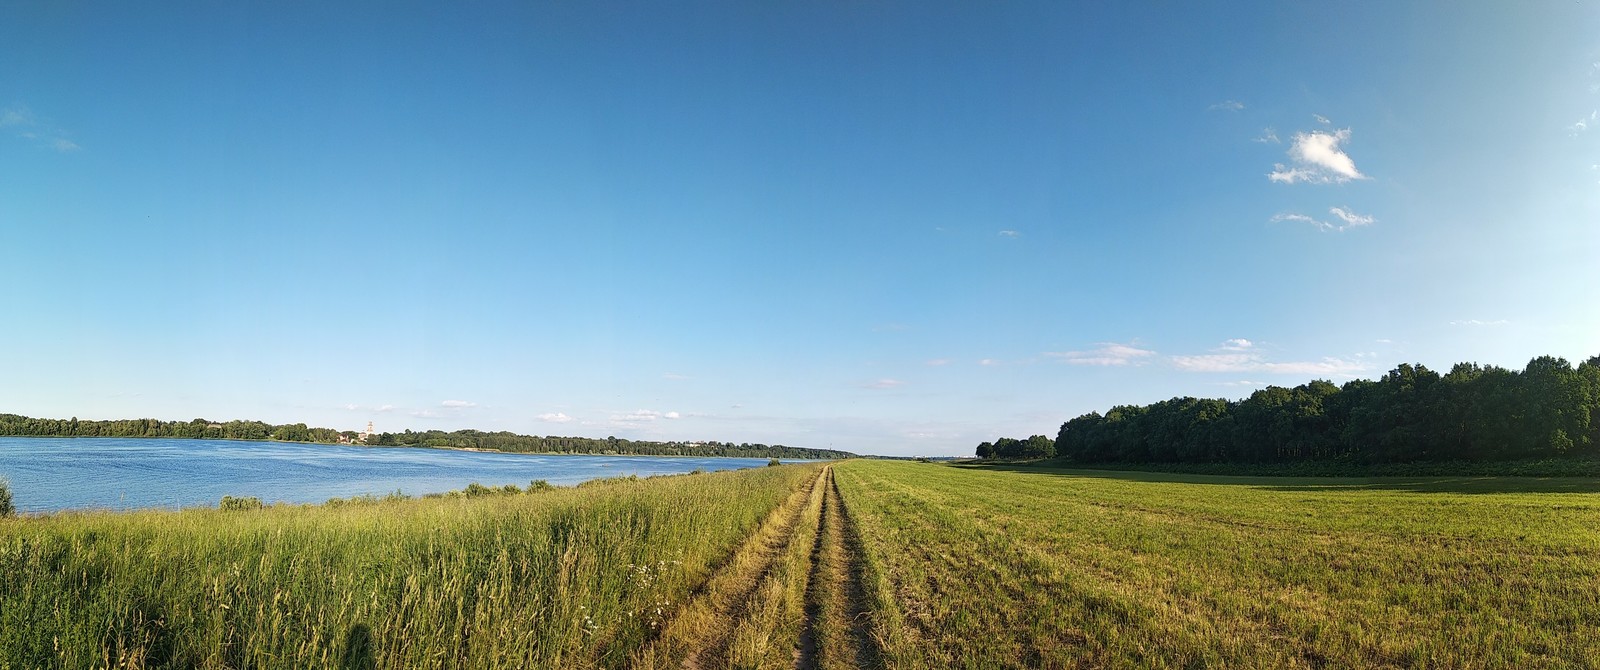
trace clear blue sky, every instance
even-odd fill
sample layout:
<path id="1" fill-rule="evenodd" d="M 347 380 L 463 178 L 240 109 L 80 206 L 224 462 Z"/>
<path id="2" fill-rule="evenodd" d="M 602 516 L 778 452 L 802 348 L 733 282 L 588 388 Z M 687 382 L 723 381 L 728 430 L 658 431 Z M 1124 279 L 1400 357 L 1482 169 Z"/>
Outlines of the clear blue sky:
<path id="1" fill-rule="evenodd" d="M 967 454 L 982 439 L 1047 433 L 1082 412 L 1182 395 L 1241 397 L 1264 385 L 1378 376 L 1400 361 L 1445 368 L 1461 359 L 1518 368 L 1542 353 L 1578 360 L 1600 353 L 1600 7 L 1592 2 L 1146 4 L 1080 9 L 1072 3 L 739 3 L 470 3 L 462 8 L 392 3 L 6 3 L 0 10 L 0 344 L 0 411 L 51 417 L 255 418 L 344 428 L 505 430 L 541 434 L 774 442 L 888 454 Z"/>

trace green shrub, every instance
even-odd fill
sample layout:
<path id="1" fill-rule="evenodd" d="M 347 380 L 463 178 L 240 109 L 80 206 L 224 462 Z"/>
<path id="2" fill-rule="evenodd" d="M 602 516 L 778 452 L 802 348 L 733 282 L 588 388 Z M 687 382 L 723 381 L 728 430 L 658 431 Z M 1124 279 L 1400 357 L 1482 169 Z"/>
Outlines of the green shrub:
<path id="1" fill-rule="evenodd" d="M 487 496 L 496 493 L 496 490 L 482 485 L 476 482 L 472 482 L 464 490 L 465 497 L 472 498 Z"/>
<path id="2" fill-rule="evenodd" d="M 780 459 L 774 457 L 770 458 L 767 464 L 768 467 L 775 467 L 781 465 Z"/>
<path id="3" fill-rule="evenodd" d="M 0 479 L 0 518 L 10 517 L 15 515 L 15 508 L 13 502 L 12 495 L 9 489 L 9 482 L 4 479 Z"/>
<path id="4" fill-rule="evenodd" d="M 225 496 L 220 500 L 219 509 L 226 511 L 246 511 L 263 509 L 264 506 L 259 497 L 241 497 Z"/>
<path id="5" fill-rule="evenodd" d="M 527 493 L 531 493 L 547 491 L 555 489 L 556 487 L 545 480 L 532 480 L 525 491 Z"/>

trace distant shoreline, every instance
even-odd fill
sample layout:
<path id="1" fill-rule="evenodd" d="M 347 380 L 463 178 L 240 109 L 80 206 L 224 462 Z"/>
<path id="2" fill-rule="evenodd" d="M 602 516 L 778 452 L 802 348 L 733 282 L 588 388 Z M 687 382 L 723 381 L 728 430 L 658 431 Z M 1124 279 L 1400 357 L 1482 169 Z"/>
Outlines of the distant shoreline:
<path id="1" fill-rule="evenodd" d="M 630 453 L 577 452 L 573 451 L 561 452 L 511 451 L 472 447 L 421 445 L 376 445 L 329 442 L 316 442 L 260 439 L 160 436 L 97 436 L 75 435 L 26 435 L 4 434 L 0 439 L 17 438 L 48 439 L 93 439 L 148 440 L 164 439 L 173 440 L 206 441 L 348 447 L 366 449 L 427 449 L 525 456 L 594 456 L 672 458 L 745 458 L 754 459 L 777 458 L 781 461 L 817 461 L 830 459 L 814 459 L 761 455 L 700 455 L 653 453 Z"/>

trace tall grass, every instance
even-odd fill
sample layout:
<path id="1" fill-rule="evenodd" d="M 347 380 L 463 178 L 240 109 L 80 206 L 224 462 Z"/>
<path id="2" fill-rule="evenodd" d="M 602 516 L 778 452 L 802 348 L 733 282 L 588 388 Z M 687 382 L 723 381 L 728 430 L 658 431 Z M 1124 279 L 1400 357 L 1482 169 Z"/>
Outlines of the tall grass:
<path id="1" fill-rule="evenodd" d="M 613 483 L 544 493 L 376 502 L 338 507 L 285 507 L 238 511 L 205 510 L 79 513 L 0 520 L 0 668 L 95 667 L 301 668 L 306 667 L 435 668 L 619 667 L 653 634 L 659 624 L 777 505 L 813 476 L 818 466 L 804 465 Z"/>
<path id="2" fill-rule="evenodd" d="M 1483 667 L 1594 667 L 1600 654 L 1600 481 L 1508 478 L 1363 480 L 1307 480 L 1076 471 L 980 469 L 877 461 L 848 461 L 833 468 L 867 553 L 867 584 L 888 666 L 901 668 L 1092 667 L 1162 668 Z"/>

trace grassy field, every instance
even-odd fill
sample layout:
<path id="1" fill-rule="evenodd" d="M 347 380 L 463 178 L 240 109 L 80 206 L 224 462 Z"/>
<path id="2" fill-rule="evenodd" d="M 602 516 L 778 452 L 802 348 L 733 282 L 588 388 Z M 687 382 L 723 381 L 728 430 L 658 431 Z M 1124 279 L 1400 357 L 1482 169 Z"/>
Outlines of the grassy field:
<path id="1" fill-rule="evenodd" d="M 1356 667 L 1519 668 L 1600 666 L 1600 480 L 1507 478 L 1272 479 L 853 460 L 609 483 L 531 493 L 253 510 L 70 514 L 0 520 L 0 668 L 795 668 L 1283 668 Z"/>
<path id="2" fill-rule="evenodd" d="M 821 466 L 793 465 L 743 471 L 660 478 L 526 494 L 256 510 L 65 514 L 38 518 L 0 519 L 0 668 L 179 667 L 220 668 L 429 668 L 626 667 L 667 621 L 778 510 L 798 508 L 809 499 Z"/>
<path id="3" fill-rule="evenodd" d="M 915 463 L 852 461 L 835 468 L 842 495 L 863 539 L 877 634 L 889 667 L 1236 667 L 1257 668 L 1382 667 L 1492 668 L 1596 667 L 1600 662 L 1600 485 L 1595 479 L 1454 478 L 1361 480 L 1248 478 L 1036 469 L 967 468 Z"/>

